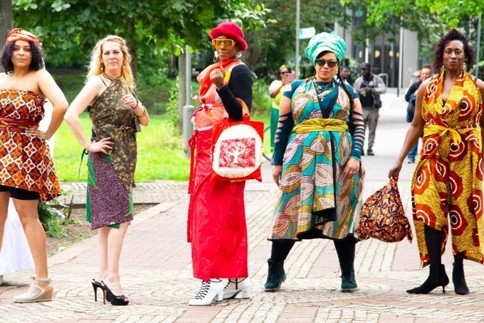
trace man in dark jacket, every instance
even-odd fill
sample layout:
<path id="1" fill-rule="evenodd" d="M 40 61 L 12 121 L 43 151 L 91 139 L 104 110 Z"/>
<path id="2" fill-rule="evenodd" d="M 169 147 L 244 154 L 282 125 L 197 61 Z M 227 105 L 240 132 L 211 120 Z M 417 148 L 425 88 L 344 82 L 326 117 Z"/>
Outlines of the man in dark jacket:
<path id="1" fill-rule="evenodd" d="M 368 126 L 369 132 L 367 150 L 367 156 L 374 156 L 373 148 L 379 115 L 379 110 L 382 104 L 381 102 L 380 95 L 386 93 L 386 86 L 381 78 L 371 72 L 371 65 L 368 63 L 361 63 L 361 72 L 362 76 L 357 79 L 354 84 L 354 90 L 358 93 L 363 109 L 363 113 L 365 128 L 365 133 Z"/>
<path id="2" fill-rule="evenodd" d="M 407 107 L 407 122 L 412 122 L 414 116 L 415 108 L 415 102 L 416 98 L 415 94 L 422 82 L 431 76 L 431 70 L 430 65 L 425 65 L 419 72 L 416 76 L 417 76 L 415 82 L 411 84 L 407 91 L 405 95 L 405 100 L 409 103 Z M 418 141 L 412 148 L 408 154 L 407 159 L 408 157 L 408 163 L 411 164 L 415 163 L 416 158 L 418 150 Z"/>

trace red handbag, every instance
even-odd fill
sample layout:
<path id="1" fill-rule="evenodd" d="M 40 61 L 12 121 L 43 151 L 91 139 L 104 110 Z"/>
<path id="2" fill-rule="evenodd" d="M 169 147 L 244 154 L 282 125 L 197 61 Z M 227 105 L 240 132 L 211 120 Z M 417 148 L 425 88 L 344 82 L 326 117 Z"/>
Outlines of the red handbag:
<path id="1" fill-rule="evenodd" d="M 243 121 L 233 121 L 228 118 L 223 118 L 219 123 L 214 124 L 212 140 L 212 161 L 213 177 L 217 180 L 242 181 L 252 179 L 262 181 L 261 170 L 263 142 L 264 123 L 260 121 L 250 121 L 250 114 L 248 108 L 243 100 L 236 98 L 241 103 L 243 110 Z"/>

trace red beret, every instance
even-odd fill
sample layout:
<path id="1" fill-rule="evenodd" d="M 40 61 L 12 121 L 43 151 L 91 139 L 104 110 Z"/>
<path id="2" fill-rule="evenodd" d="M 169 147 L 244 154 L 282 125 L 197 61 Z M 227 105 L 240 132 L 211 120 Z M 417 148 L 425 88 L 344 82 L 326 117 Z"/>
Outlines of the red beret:
<path id="1" fill-rule="evenodd" d="M 215 28 L 210 31 L 209 35 L 212 40 L 221 36 L 225 36 L 235 41 L 241 51 L 247 51 L 248 46 L 244 38 L 244 34 L 242 30 L 236 23 L 232 22 L 222 22 Z"/>

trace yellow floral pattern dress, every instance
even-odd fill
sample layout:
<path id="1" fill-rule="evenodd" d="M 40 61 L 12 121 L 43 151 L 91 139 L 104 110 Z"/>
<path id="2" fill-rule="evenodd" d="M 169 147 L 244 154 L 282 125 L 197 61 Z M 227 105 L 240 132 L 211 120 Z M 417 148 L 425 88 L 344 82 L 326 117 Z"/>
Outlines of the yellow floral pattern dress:
<path id="1" fill-rule="evenodd" d="M 441 248 L 443 254 L 450 229 L 454 254 L 464 252 L 464 258 L 484 264 L 483 249 L 483 203 L 482 184 L 483 176 L 481 130 L 479 123 L 483 108 L 482 98 L 474 79 L 468 74 L 462 71 L 446 101 L 442 100 L 443 80 L 443 72 L 432 78 L 425 91 L 422 104 L 422 116 L 425 122 L 423 144 L 419 162 L 416 168 L 412 182 L 413 216 L 422 266 L 429 265 L 429 257 L 424 235 L 424 224 L 443 232 Z"/>

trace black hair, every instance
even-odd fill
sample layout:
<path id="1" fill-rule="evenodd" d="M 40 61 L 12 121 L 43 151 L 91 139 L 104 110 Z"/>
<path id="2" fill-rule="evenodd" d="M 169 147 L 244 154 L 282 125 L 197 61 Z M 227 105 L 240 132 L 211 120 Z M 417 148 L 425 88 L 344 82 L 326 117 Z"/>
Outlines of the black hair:
<path id="1" fill-rule="evenodd" d="M 436 46 L 434 50 L 434 56 L 433 65 L 436 72 L 440 71 L 443 65 L 443 55 L 445 47 L 448 43 L 455 40 L 460 41 L 463 43 L 464 50 L 467 67 L 471 67 L 474 63 L 474 53 L 472 48 L 469 44 L 467 39 L 464 34 L 463 34 L 456 29 L 451 29 L 442 37 Z"/>
<path id="2" fill-rule="evenodd" d="M 345 92 L 348 96 L 350 101 L 350 110 L 354 109 L 353 108 L 354 100 L 352 94 L 348 88 L 347 89 L 346 83 L 343 78 L 342 78 L 340 73 L 341 69 L 338 69 L 337 76 L 337 77 L 339 81 L 342 85 Z"/>
<path id="3" fill-rule="evenodd" d="M 29 42 L 31 50 L 32 58 L 30 65 L 30 70 L 37 71 L 44 68 L 43 52 L 40 46 L 36 46 L 33 41 Z M 11 58 L 12 58 L 15 42 L 12 42 L 6 45 L 5 45 L 2 51 L 1 56 L 1 64 L 7 74 L 13 72 L 14 68 Z"/>

